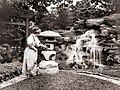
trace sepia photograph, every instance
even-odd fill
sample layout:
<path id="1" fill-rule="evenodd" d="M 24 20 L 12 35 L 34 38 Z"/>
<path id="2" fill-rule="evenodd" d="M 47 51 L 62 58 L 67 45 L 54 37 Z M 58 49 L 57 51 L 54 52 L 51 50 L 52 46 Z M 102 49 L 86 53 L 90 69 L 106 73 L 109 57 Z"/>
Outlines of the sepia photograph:
<path id="1" fill-rule="evenodd" d="M 0 90 L 120 90 L 120 0 L 0 0 Z"/>

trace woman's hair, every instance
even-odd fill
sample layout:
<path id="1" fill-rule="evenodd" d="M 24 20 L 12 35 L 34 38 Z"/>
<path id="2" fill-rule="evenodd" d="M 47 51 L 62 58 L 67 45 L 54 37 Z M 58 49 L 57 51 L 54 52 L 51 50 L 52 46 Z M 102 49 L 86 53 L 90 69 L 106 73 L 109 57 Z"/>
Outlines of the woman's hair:
<path id="1" fill-rule="evenodd" d="M 40 27 L 33 27 L 32 30 L 33 33 L 38 33 L 42 31 L 38 28 Z"/>

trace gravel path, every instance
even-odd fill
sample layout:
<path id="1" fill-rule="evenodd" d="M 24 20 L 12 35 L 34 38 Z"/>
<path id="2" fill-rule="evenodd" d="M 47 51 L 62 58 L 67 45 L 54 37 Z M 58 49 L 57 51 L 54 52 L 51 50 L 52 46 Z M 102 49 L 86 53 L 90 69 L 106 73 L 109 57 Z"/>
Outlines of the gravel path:
<path id="1" fill-rule="evenodd" d="M 107 81 L 117 85 L 120 85 L 120 78 L 116 77 L 112 77 L 108 75 L 106 75 L 99 73 L 87 71 L 69 71 L 69 70 L 66 72 L 71 72 L 75 74 L 84 75 L 86 76 L 95 78 Z M 65 72 L 67 71 L 65 70 L 60 70 Z"/>
<path id="2" fill-rule="evenodd" d="M 21 75 L 19 76 L 18 76 L 10 80 L 4 82 L 0 84 L 0 89 L 14 84 L 24 80 L 28 77 L 24 77 Z"/>
<path id="3" fill-rule="evenodd" d="M 83 75 L 96 78 L 110 82 L 114 84 L 120 85 L 120 78 L 108 76 L 109 75 L 99 74 L 100 73 L 95 74 L 91 72 L 79 72 L 76 74 Z"/>

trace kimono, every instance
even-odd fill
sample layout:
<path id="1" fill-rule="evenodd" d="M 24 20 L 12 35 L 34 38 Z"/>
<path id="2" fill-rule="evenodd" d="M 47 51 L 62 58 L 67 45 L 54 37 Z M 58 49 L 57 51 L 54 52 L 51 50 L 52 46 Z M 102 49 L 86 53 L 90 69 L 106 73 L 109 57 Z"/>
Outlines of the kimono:
<path id="1" fill-rule="evenodd" d="M 38 37 L 33 34 L 32 33 L 29 37 L 28 35 L 27 41 L 27 45 L 29 45 L 25 48 L 23 61 L 22 72 L 25 76 L 26 74 L 26 72 L 29 71 L 32 75 L 36 75 L 36 71 L 34 67 L 35 67 L 35 63 L 37 62 L 38 52 L 37 48 L 35 48 L 40 46 L 40 42 L 38 38 Z M 29 46 L 30 44 L 31 48 Z"/>

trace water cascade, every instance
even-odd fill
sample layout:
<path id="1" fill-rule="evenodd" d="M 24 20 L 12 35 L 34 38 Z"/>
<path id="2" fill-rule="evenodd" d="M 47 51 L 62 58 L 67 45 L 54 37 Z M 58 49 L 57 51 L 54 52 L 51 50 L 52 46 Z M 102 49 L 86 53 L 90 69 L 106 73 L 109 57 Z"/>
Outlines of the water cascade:
<path id="1" fill-rule="evenodd" d="M 72 50 L 72 52 L 69 58 L 68 57 L 68 61 L 71 60 L 73 60 L 75 56 L 75 60 L 72 62 L 75 62 L 80 65 L 83 64 L 83 66 L 86 65 L 87 67 L 87 64 L 85 62 L 86 60 L 83 59 L 84 56 L 88 57 L 86 58 L 87 60 L 87 62 L 91 62 L 91 64 L 93 67 L 94 68 L 97 66 L 103 65 L 101 63 L 102 47 L 100 45 L 99 47 L 98 41 L 96 37 L 96 34 L 94 30 L 88 30 L 90 31 L 86 31 L 86 33 L 79 36 L 76 41 L 76 44 L 71 46 Z"/>
<path id="2" fill-rule="evenodd" d="M 91 34 L 91 40 L 92 41 L 88 42 L 88 44 L 86 48 L 91 51 L 90 52 L 89 55 L 90 53 L 89 57 L 90 61 L 91 59 L 92 61 L 95 69 L 95 65 L 101 65 L 101 52 L 102 54 L 101 50 L 102 52 L 102 47 L 98 45 L 98 42 L 96 37 L 95 39 L 95 34 L 93 34 L 95 33 Z"/>

